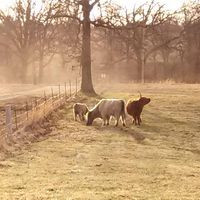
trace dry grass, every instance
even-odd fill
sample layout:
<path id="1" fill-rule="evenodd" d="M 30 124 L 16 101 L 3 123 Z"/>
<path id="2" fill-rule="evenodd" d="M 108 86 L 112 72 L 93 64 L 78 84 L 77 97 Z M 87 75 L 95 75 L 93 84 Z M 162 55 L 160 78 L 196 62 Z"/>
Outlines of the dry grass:
<path id="1" fill-rule="evenodd" d="M 129 123 L 127 128 L 120 127 L 116 128 L 112 125 L 108 127 L 101 127 L 101 121 L 96 121 L 93 127 L 87 127 L 82 123 L 74 122 L 70 105 L 60 112 L 64 117 L 58 123 L 56 129 L 48 139 L 31 145 L 19 155 L 11 158 L 0 163 L 0 199 L 97 199 L 192 199 L 199 199 L 200 195 L 200 128 L 199 120 L 200 116 L 200 90 L 199 85 L 179 85 L 173 84 L 169 85 L 157 84 L 133 85 L 121 85 L 117 87 L 111 85 L 108 92 L 104 91 L 101 95 L 108 97 L 133 98 L 137 97 L 137 93 L 138 87 L 144 95 L 152 98 L 152 102 L 145 108 L 143 115 L 143 123 L 141 127 L 135 127 Z M 87 101 L 90 107 L 97 101 L 93 98 Z"/>

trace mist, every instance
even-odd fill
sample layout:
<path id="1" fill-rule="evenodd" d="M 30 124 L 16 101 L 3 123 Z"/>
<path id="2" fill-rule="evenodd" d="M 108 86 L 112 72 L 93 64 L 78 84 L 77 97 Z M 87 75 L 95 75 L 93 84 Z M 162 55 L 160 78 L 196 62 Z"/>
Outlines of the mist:
<path id="1" fill-rule="evenodd" d="M 97 12 L 97 16 L 93 16 L 89 26 L 84 29 L 84 18 L 82 21 L 80 6 L 70 1 L 68 3 L 52 1 L 46 2 L 41 6 L 40 2 L 41 11 L 38 13 L 38 5 L 31 0 L 17 1 L 8 12 L 1 11 L 0 16 L 1 23 L 0 26 L 0 83 L 46 84 L 62 82 L 77 78 L 83 77 L 88 68 L 89 72 L 84 76 L 95 83 L 103 81 L 128 82 L 161 82 L 170 80 L 175 82 L 196 83 L 200 81 L 199 76 L 200 71 L 199 50 L 199 4 L 186 4 L 177 12 L 168 12 L 166 8 L 161 5 L 151 2 L 135 7 L 133 11 L 128 10 L 116 4 L 107 2 L 103 3 L 99 2 Z M 84 36 L 90 28 L 90 41 L 83 47 L 87 40 Z"/>

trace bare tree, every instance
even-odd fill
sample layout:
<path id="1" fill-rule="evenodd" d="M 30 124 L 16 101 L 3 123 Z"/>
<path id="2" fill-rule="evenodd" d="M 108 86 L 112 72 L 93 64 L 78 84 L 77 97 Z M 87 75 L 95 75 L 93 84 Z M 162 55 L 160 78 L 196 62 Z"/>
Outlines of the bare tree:
<path id="1" fill-rule="evenodd" d="M 183 57 L 182 57 L 186 62 L 188 67 L 186 69 L 187 77 L 187 81 L 194 82 L 200 81 L 199 77 L 200 73 L 200 57 L 199 59 L 200 51 L 200 6 L 198 1 L 195 2 L 197 3 L 194 2 L 188 5 L 185 5 L 185 7 L 183 7 L 184 20 L 183 25 L 184 30 L 182 40 L 182 45 L 179 49 Z"/>
<path id="2" fill-rule="evenodd" d="M 132 12 L 128 12 L 128 10 L 123 10 L 119 7 L 114 7 L 110 3 L 110 9 L 106 16 L 99 20 L 101 25 L 97 24 L 95 25 L 101 26 L 103 25 L 108 28 L 113 29 L 124 42 L 126 51 L 124 51 L 126 55 L 124 58 L 128 61 L 130 58 L 136 60 L 137 64 L 137 81 L 145 82 L 145 65 L 148 59 L 153 53 L 173 40 L 177 39 L 180 36 L 176 36 L 175 38 L 169 40 L 163 41 L 163 43 L 156 44 L 156 45 L 152 43 L 152 38 L 156 33 L 156 28 L 160 26 L 172 18 L 172 14 L 167 13 L 162 5 L 160 5 L 153 0 L 149 3 L 144 4 L 134 8 Z"/>
<path id="3" fill-rule="evenodd" d="M 164 79 L 171 78 L 173 77 L 169 77 L 169 71 L 172 71 L 172 69 L 170 69 L 170 55 L 172 54 L 176 54 L 176 51 L 180 45 L 180 40 L 183 29 L 182 28 L 175 20 L 175 18 L 169 18 L 169 20 L 167 20 L 162 24 L 161 24 L 153 29 L 152 32 L 151 40 L 152 48 L 151 47 L 152 52 L 155 52 L 156 51 L 158 55 L 160 55 L 163 60 L 164 70 Z M 152 54 L 151 52 L 150 50 L 150 54 Z"/>
<path id="4" fill-rule="evenodd" d="M 14 11 L 10 14 L 11 15 L 4 13 L 2 10 L 0 13 L 0 19 L 2 23 L 2 30 L 1 30 L 3 33 L 2 37 L 4 37 L 5 45 L 12 49 L 10 50 L 15 53 L 19 59 L 21 63 L 19 70 L 20 72 L 20 78 L 22 82 L 26 82 L 26 77 L 29 63 L 30 59 L 33 54 L 35 45 L 35 33 L 36 35 L 35 28 L 35 24 L 36 26 L 34 12 L 33 14 L 34 5 L 31 0 L 27 0 L 26 2 L 20 0 L 16 2 L 16 3 L 12 10 Z"/>
<path id="5" fill-rule="evenodd" d="M 81 91 L 85 93 L 95 94 L 95 92 L 92 81 L 91 64 L 91 23 L 90 14 L 94 7 L 100 0 L 72 0 L 68 1 L 63 0 L 59 1 L 56 7 L 56 12 L 54 16 L 51 17 L 56 18 L 69 18 L 76 19 L 82 26 L 82 45 L 81 58 L 82 74 Z"/>
<path id="6" fill-rule="evenodd" d="M 44 70 L 45 67 L 49 65 L 53 58 L 56 53 L 56 42 L 58 33 L 57 28 L 57 21 L 49 17 L 52 15 L 52 9 L 53 1 L 49 2 L 43 2 L 42 6 L 36 17 L 36 46 L 35 50 L 36 58 L 39 62 L 39 67 L 38 82 L 41 83 L 43 82 Z"/>
<path id="7" fill-rule="evenodd" d="M 80 62 L 81 48 L 80 31 L 81 24 L 79 23 L 74 19 L 69 18 L 65 18 L 63 19 L 59 19 L 59 21 L 57 27 L 58 34 L 57 41 L 58 41 L 57 48 L 58 53 L 61 57 L 62 63 L 62 68 L 66 68 L 69 62 L 70 63 L 73 59 L 73 61 Z M 72 71 L 74 70 L 74 67 L 79 69 L 80 65 L 76 66 L 72 65 L 74 66 L 70 66 Z"/>

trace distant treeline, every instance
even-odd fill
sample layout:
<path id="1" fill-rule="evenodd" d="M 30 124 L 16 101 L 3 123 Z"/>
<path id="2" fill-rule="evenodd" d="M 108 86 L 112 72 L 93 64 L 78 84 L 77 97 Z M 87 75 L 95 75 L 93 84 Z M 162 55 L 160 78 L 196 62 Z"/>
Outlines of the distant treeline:
<path id="1" fill-rule="evenodd" d="M 71 0 L 67 1 L 61 0 L 42 1 L 41 5 L 37 6 L 37 1 L 31 0 L 17 0 L 13 7 L 7 11 L 0 11 L 0 81 L 12 82 L 35 83 L 35 84 L 44 82 L 44 73 L 48 73 L 48 67 L 58 55 L 63 69 L 67 66 L 75 70 L 80 70 L 82 67 L 82 74 L 86 81 L 83 83 L 90 85 L 91 81 L 87 82 L 91 75 L 103 74 L 103 78 L 107 77 L 112 78 L 141 82 L 169 80 L 193 83 L 200 82 L 200 4 L 193 2 L 186 4 L 178 11 L 171 13 L 165 10 L 164 6 L 158 4 L 154 1 L 139 6 L 130 11 L 115 4 L 110 1 L 90 0 L 90 4 L 84 0 Z M 90 12 L 96 5 L 96 10 L 94 16 L 90 16 Z M 73 60 L 78 63 L 78 67 L 68 64 Z M 92 61 L 93 70 L 91 74 L 91 59 Z"/>

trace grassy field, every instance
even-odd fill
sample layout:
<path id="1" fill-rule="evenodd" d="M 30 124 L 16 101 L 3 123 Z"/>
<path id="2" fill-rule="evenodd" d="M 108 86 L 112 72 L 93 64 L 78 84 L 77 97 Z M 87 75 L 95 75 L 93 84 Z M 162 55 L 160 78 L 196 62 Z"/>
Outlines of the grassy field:
<path id="1" fill-rule="evenodd" d="M 138 97 L 137 91 L 140 90 L 144 96 L 150 97 L 152 100 L 150 104 L 145 107 L 142 117 L 143 123 L 141 127 L 134 127 L 128 118 L 126 129 L 121 126 L 114 128 L 114 120 L 109 127 L 101 127 L 101 120 L 97 120 L 92 127 L 86 127 L 84 123 L 77 122 L 73 121 L 72 108 L 70 104 L 58 113 L 62 118 L 57 122 L 53 132 L 47 137 L 42 139 L 38 142 L 30 145 L 25 149 L 14 156 L 10 158 L 0 162 L 0 199 L 68 199 L 89 199 L 93 200 L 98 199 L 112 199 L 116 200 L 125 199 L 164 199 L 184 199 L 193 200 L 200 199 L 200 85 L 150 84 L 138 85 L 134 84 L 124 85 L 122 84 L 117 87 L 111 84 L 108 89 L 102 88 L 98 91 L 102 97 L 113 98 L 122 98 L 126 99 Z M 90 108 L 98 101 L 94 98 L 88 99 L 84 98 L 84 102 L 88 103 Z"/>

